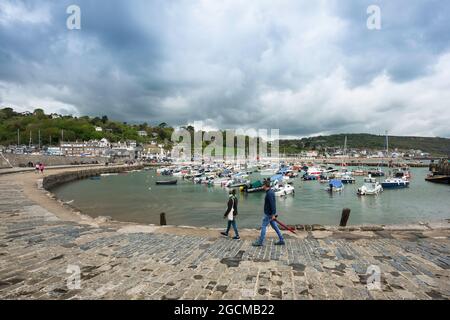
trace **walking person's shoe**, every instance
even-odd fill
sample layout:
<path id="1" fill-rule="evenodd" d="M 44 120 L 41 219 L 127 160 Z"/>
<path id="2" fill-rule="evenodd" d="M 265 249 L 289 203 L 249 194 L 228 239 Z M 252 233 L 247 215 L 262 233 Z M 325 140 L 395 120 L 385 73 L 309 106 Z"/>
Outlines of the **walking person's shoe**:
<path id="1" fill-rule="evenodd" d="M 259 247 L 263 246 L 262 245 L 262 243 L 258 241 L 256 241 L 252 243 L 252 246 Z"/>
<path id="2" fill-rule="evenodd" d="M 236 235 L 238 236 L 234 236 L 233 239 L 236 240 L 240 240 L 240 236 Z"/>
<path id="3" fill-rule="evenodd" d="M 280 240 L 281 241 L 277 241 L 275 244 L 275 245 L 280 246 L 281 245 L 285 245 L 285 242 Z"/>
<path id="4" fill-rule="evenodd" d="M 219 233 L 224 236 L 228 237 L 228 233 L 224 232 Z"/>

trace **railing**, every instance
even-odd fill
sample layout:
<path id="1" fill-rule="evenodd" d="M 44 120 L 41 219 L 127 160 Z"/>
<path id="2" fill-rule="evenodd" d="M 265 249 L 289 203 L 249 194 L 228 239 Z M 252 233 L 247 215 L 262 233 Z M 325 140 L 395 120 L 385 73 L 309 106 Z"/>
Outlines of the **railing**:
<path id="1" fill-rule="evenodd" d="M 11 168 L 13 167 L 9 161 L 3 154 L 4 153 L 0 152 L 0 168 Z"/>

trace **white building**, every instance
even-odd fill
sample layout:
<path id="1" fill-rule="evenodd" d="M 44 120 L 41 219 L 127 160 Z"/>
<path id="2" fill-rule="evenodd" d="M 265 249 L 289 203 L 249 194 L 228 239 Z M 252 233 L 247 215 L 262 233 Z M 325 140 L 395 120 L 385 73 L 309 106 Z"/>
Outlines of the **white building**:
<path id="1" fill-rule="evenodd" d="M 102 141 L 95 140 L 79 142 L 78 141 L 74 142 L 66 142 L 62 143 L 60 147 L 63 155 L 70 156 L 92 157 L 99 156 L 103 156 L 109 147 L 109 142 L 105 139 L 100 140 Z"/>
<path id="2" fill-rule="evenodd" d="M 145 131 L 143 130 L 139 130 L 141 131 L 138 131 L 138 135 L 142 137 L 147 137 L 148 135 L 149 134 Z"/>
<path id="3" fill-rule="evenodd" d="M 102 127 L 95 127 L 95 131 L 98 132 L 102 132 L 103 131 Z"/>

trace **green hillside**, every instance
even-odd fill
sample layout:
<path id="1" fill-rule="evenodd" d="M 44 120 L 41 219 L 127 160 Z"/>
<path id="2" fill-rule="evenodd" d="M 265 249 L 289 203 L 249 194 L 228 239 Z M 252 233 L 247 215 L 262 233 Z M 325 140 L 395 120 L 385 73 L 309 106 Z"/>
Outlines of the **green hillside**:
<path id="1" fill-rule="evenodd" d="M 65 141 L 86 140 L 106 138 L 110 141 L 114 142 L 122 140 L 135 140 L 141 143 L 155 140 L 159 143 L 166 143 L 170 149 L 170 139 L 174 129 L 164 122 L 153 126 L 146 123 L 138 124 L 127 124 L 126 122 L 112 121 L 107 116 L 95 117 L 84 116 L 80 117 L 53 115 L 45 114 L 42 109 L 37 109 L 30 113 L 19 113 L 10 108 L 2 108 L 0 112 L 0 145 L 17 144 L 17 133 L 19 129 L 21 144 L 28 144 L 31 131 L 33 144 L 37 144 L 39 130 L 41 138 L 41 145 L 58 144 L 63 136 Z M 366 134 L 338 134 L 326 136 L 319 136 L 293 140 L 280 140 L 280 153 L 298 153 L 305 150 L 322 150 L 326 147 L 343 147 L 345 138 L 347 135 L 347 147 L 360 149 L 381 150 L 385 148 L 385 136 Z M 391 150 L 397 148 L 402 151 L 413 149 L 429 153 L 435 156 L 450 156 L 450 139 L 446 138 L 393 136 L 389 136 L 389 146 Z M 146 137 L 139 137 L 138 131 L 148 132 Z M 195 129 L 189 125 L 186 129 L 193 134 Z M 96 132 L 95 127 L 102 127 L 102 132 Z M 210 143 L 204 142 L 203 148 Z"/>
<path id="2" fill-rule="evenodd" d="M 345 136 L 347 136 L 347 148 L 351 149 L 354 148 L 360 149 L 379 150 L 385 149 L 386 136 L 382 135 L 360 134 L 337 134 L 336 135 L 309 137 L 296 140 L 280 140 L 280 150 L 286 153 L 294 153 L 303 150 L 320 150 L 326 147 L 344 147 Z M 414 149 L 429 153 L 435 156 L 446 156 L 450 155 L 450 139 L 446 138 L 431 137 L 389 136 L 389 150 L 396 149 L 403 151 Z"/>
<path id="3" fill-rule="evenodd" d="M 17 133 L 19 130 L 20 144 L 28 144 L 31 132 L 33 144 L 38 144 L 38 133 L 40 130 L 41 145 L 58 144 L 62 138 L 66 141 L 73 141 L 77 140 L 82 141 L 96 139 L 106 138 L 110 141 L 115 142 L 122 140 L 135 140 L 142 143 L 152 140 L 159 142 L 169 141 L 174 129 L 163 123 L 155 126 L 151 126 L 146 123 L 140 124 L 128 124 L 123 122 L 113 121 L 109 120 L 107 116 L 97 117 L 90 117 L 86 116 L 80 117 L 53 115 L 45 114 L 42 109 L 37 109 L 32 113 L 18 113 L 10 108 L 0 109 L 0 145 L 17 144 Z M 147 131 L 147 137 L 143 137 L 139 136 L 138 131 Z M 94 127 L 102 127 L 102 132 L 96 131 Z"/>

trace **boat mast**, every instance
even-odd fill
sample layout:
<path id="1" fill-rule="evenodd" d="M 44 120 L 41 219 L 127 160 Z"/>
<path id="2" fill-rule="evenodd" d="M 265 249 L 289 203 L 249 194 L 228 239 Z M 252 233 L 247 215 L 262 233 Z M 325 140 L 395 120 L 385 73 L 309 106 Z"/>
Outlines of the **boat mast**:
<path id="1" fill-rule="evenodd" d="M 386 157 L 388 157 L 389 144 L 388 137 L 388 132 L 387 130 L 385 131 L 386 137 Z"/>
<path id="2" fill-rule="evenodd" d="M 342 165 L 342 169 L 343 171 L 343 166 L 344 168 L 347 152 L 347 136 L 345 136 L 344 146 L 343 157 Z"/>

